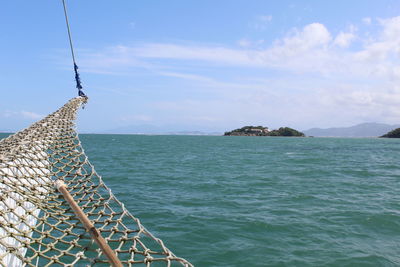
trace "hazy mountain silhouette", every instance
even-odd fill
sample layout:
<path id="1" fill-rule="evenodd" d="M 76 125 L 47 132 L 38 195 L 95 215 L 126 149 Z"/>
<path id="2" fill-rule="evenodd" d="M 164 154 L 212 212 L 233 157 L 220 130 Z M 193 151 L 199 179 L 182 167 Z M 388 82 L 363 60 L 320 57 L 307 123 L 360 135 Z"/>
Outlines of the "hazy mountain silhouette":
<path id="1" fill-rule="evenodd" d="M 113 134 L 153 134 L 157 135 L 161 134 L 170 135 L 222 135 L 221 132 L 210 131 L 184 130 L 180 130 L 181 128 L 175 125 L 159 126 L 148 124 L 143 124 L 139 125 L 130 125 L 103 131 L 98 133 Z"/>
<path id="2" fill-rule="evenodd" d="M 339 127 L 322 129 L 320 128 L 314 128 L 304 131 L 303 131 L 307 136 L 324 137 L 376 137 L 381 136 L 394 129 L 400 127 L 400 125 L 391 125 L 380 123 L 363 123 L 354 126 L 348 127 Z"/>
<path id="3" fill-rule="evenodd" d="M 132 125 L 124 126 L 104 131 L 101 133 L 120 134 L 158 134 L 162 131 L 159 127 L 152 125 L 146 124 L 142 124 L 140 125 Z"/>

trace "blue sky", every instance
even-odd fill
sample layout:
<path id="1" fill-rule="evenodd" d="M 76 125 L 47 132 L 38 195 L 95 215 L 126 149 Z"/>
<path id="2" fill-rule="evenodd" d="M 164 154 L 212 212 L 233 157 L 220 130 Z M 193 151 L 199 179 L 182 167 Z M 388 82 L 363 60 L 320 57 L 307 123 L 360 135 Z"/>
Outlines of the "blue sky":
<path id="1" fill-rule="evenodd" d="M 67 0 L 77 60 L 86 92 L 90 98 L 87 108 L 81 111 L 78 120 L 78 129 L 83 132 L 98 132 L 132 125 L 138 127 L 155 127 L 159 131 L 193 131 L 220 132 L 247 125 L 262 125 L 270 127 L 289 126 L 303 130 L 313 127 L 347 126 L 365 122 L 399 123 L 400 119 L 400 12 L 400 1 L 190 1 L 137 1 Z M 15 0 L 2 3 L 0 29 L 2 34 L 0 76 L 2 101 L 0 107 L 0 130 L 18 130 L 53 111 L 76 94 L 61 0 L 24 1 Z"/>

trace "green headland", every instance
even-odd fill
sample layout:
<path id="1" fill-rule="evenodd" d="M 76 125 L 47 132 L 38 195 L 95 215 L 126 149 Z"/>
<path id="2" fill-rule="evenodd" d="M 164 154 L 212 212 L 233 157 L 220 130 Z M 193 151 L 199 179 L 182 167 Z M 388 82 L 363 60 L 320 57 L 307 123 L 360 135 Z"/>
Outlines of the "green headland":
<path id="1" fill-rule="evenodd" d="M 389 132 L 384 135 L 380 136 L 383 138 L 400 138 L 400 128 L 396 128 L 398 129 L 395 129 Z"/>
<path id="2" fill-rule="evenodd" d="M 275 136 L 296 137 L 305 137 L 305 134 L 301 132 L 291 128 L 287 127 L 280 127 L 279 129 L 273 130 L 269 130 L 268 127 L 258 126 L 244 126 L 244 127 L 227 132 L 224 133 L 224 136 Z"/>

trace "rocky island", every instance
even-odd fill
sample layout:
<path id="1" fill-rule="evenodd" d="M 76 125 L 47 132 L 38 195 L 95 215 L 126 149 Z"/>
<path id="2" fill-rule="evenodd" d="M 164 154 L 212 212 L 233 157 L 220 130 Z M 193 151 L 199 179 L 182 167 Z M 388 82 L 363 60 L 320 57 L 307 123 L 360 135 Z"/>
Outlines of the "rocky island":
<path id="1" fill-rule="evenodd" d="M 287 127 L 282 127 L 276 130 L 269 130 L 268 127 L 258 126 L 244 126 L 244 127 L 227 132 L 224 133 L 224 136 L 276 136 L 297 137 L 303 137 L 306 135 L 305 134 L 294 129 Z"/>
<path id="2" fill-rule="evenodd" d="M 396 128 L 398 129 L 395 129 L 391 131 L 386 134 L 381 136 L 381 138 L 400 138 L 400 128 Z"/>

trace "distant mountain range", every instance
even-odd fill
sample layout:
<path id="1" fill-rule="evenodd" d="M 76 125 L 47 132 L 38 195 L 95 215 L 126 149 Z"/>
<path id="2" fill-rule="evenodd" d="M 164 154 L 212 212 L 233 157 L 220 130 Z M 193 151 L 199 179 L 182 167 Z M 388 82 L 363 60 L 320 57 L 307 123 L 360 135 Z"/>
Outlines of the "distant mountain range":
<path id="1" fill-rule="evenodd" d="M 381 123 L 363 123 L 354 126 L 348 127 L 320 128 L 313 128 L 308 130 L 302 131 L 306 136 L 323 137 L 378 137 L 383 135 L 396 128 L 400 128 L 400 124 L 392 125 Z M 131 125 L 110 130 L 102 131 L 96 131 L 96 133 L 103 134 L 152 134 L 159 135 L 163 134 L 168 135 L 223 135 L 223 132 L 191 131 L 184 131 L 174 130 L 179 128 L 179 126 L 169 127 L 167 129 L 152 125 Z M 12 130 L 3 129 L 0 133 L 7 133 L 14 132 Z"/>
<path id="2" fill-rule="evenodd" d="M 304 131 L 303 131 L 307 136 L 324 137 L 377 137 L 381 136 L 394 129 L 400 127 L 400 124 L 395 125 L 391 125 L 380 123 L 364 123 L 349 127 L 339 127 L 323 129 L 319 128 L 314 128 Z"/>
<path id="3" fill-rule="evenodd" d="M 133 125 L 125 126 L 109 130 L 98 132 L 104 134 L 139 134 L 162 135 L 222 135 L 222 132 L 217 132 L 195 131 L 188 131 L 174 130 L 180 127 L 174 126 L 160 127 L 153 125 L 142 124 L 144 125 Z"/>
<path id="4" fill-rule="evenodd" d="M 172 135 L 215 135 L 222 135 L 222 133 L 218 132 L 210 132 L 194 131 L 180 131 L 176 132 L 168 132 L 165 134 Z"/>
<path id="5" fill-rule="evenodd" d="M 364 123 L 349 127 L 340 127 L 321 129 L 323 128 L 313 128 L 308 130 L 302 131 L 306 136 L 323 137 L 378 137 L 383 135 L 394 129 L 399 128 L 400 124 L 392 125 L 381 123 Z M 143 124 L 141 125 L 131 125 L 99 132 L 96 133 L 111 134 L 143 134 L 166 135 L 224 135 L 220 132 L 194 131 L 184 131 L 176 130 L 182 127 L 181 126 L 175 125 L 166 126 L 162 127 L 154 125 Z"/>

